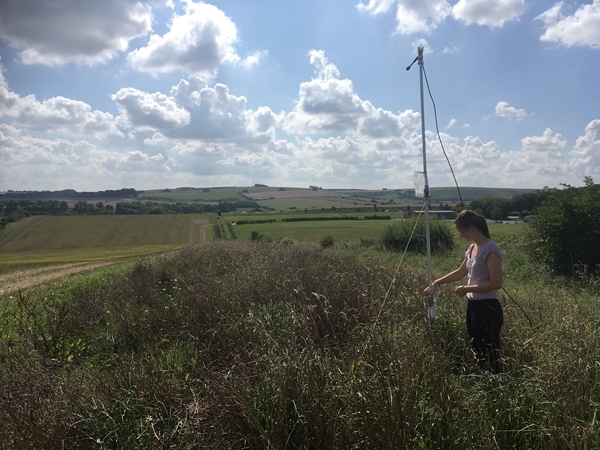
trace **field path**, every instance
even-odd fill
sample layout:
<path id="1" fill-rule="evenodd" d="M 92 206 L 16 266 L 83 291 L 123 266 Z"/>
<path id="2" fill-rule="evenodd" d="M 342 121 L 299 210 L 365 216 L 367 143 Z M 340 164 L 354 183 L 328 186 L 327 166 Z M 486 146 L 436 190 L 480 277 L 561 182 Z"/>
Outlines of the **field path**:
<path id="1" fill-rule="evenodd" d="M 103 261 L 99 262 L 85 262 L 65 264 L 21 271 L 4 275 L 0 275 L 0 296 L 21 290 L 25 290 L 39 285 L 62 279 L 70 275 L 93 271 L 93 270 L 118 263 L 123 261 Z"/>
<path id="2" fill-rule="evenodd" d="M 191 220 L 191 224 L 189 238 L 189 245 L 193 245 L 202 244 L 208 242 L 208 229 L 206 219 L 202 217 Z"/>

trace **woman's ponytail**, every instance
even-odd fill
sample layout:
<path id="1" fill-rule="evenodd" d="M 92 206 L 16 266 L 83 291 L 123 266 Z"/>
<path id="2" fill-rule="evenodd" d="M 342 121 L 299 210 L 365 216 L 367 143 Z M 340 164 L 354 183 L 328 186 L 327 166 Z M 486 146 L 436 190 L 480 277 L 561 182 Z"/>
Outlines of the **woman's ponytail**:
<path id="1" fill-rule="evenodd" d="M 482 216 L 471 210 L 463 210 L 457 217 L 454 222 L 457 227 L 463 229 L 467 228 L 472 225 L 480 231 L 483 235 L 489 239 L 491 239 L 486 219 Z"/>

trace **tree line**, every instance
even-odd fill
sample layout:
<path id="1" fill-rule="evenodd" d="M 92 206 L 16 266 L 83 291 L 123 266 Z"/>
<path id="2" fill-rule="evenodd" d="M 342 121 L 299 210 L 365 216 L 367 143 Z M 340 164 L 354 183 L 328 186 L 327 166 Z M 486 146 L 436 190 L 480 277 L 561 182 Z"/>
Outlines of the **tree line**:
<path id="1" fill-rule="evenodd" d="M 23 199 L 37 200 L 38 199 L 70 199 L 74 200 L 79 199 L 103 199 L 108 198 L 112 199 L 119 198 L 136 198 L 139 192 L 132 188 L 123 188 L 116 190 L 110 190 L 91 192 L 79 192 L 72 189 L 68 189 L 57 191 L 15 191 L 9 190 L 5 193 L 0 195 L 0 201 L 7 201 L 12 199 L 16 200 Z"/>
<path id="2" fill-rule="evenodd" d="M 488 196 L 474 200 L 469 203 L 468 208 L 475 211 L 489 219 L 496 220 L 500 220 L 506 218 L 514 212 L 518 212 L 522 217 L 533 214 L 542 204 L 548 200 L 551 195 L 556 189 L 546 188 L 527 193 L 520 194 L 508 199 Z"/>
<path id="3" fill-rule="evenodd" d="M 172 203 L 145 201 L 117 202 L 115 206 L 102 201 L 95 202 L 89 202 L 81 200 L 74 203 L 72 208 L 66 201 L 48 200 L 11 199 L 7 201 L 0 201 L 0 229 L 4 228 L 8 223 L 17 221 L 23 218 L 36 215 L 102 215 L 151 214 L 193 214 L 232 212 L 240 208 L 261 209 L 257 202 L 245 201 L 238 201 L 232 202 L 222 201 L 215 204 L 207 203 L 186 203 L 182 202 Z"/>

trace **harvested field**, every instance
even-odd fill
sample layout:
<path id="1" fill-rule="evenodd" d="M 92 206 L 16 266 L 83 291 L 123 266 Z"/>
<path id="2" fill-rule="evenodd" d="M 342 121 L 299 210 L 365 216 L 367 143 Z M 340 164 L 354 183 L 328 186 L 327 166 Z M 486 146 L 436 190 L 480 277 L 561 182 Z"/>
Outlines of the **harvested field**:
<path id="1" fill-rule="evenodd" d="M 101 267 L 129 261 L 141 257 L 168 252 L 193 245 L 203 244 L 208 241 L 207 218 L 199 215 L 133 215 L 129 216 L 41 216 L 29 218 L 11 225 L 0 237 L 0 295 L 55 281 L 70 275 L 94 270 Z"/>

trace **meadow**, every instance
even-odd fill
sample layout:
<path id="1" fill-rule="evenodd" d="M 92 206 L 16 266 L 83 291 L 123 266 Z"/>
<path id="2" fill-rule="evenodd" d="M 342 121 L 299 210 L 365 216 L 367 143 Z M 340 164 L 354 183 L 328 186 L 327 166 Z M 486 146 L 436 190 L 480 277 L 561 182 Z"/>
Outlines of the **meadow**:
<path id="1" fill-rule="evenodd" d="M 502 332 L 504 373 L 495 376 L 481 372 L 474 363 L 464 331 L 464 299 L 455 298 L 449 285 L 438 292 L 438 312 L 433 338 L 422 293 L 425 283 L 424 255 L 388 253 L 356 241 L 325 250 L 310 242 L 288 244 L 222 240 L 73 277 L 0 298 L 0 383 L 5 387 L 0 398 L 0 441 L 7 448 L 345 449 L 588 449 L 600 447 L 597 412 L 600 401 L 600 365 L 598 287 L 594 279 L 583 274 L 572 281 L 553 277 L 527 255 L 522 225 L 502 225 L 491 227 L 503 251 L 506 290 L 526 312 L 532 323 L 506 294 L 500 295 L 506 318 Z M 443 274 L 460 263 L 466 244 L 463 240 L 454 250 L 434 257 L 434 274 Z"/>

